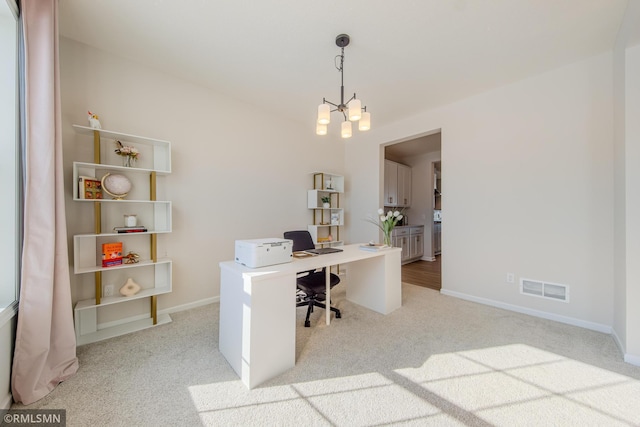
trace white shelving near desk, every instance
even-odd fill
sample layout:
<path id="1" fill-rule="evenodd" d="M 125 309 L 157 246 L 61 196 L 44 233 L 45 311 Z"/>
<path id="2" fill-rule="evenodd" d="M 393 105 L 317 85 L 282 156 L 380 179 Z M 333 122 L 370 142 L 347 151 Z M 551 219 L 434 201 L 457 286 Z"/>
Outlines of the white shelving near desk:
<path id="1" fill-rule="evenodd" d="M 344 244 L 340 237 L 341 229 L 344 225 L 344 210 L 341 206 L 341 198 L 344 193 L 344 178 L 343 176 L 320 172 L 313 173 L 313 189 L 308 190 L 307 199 L 307 207 L 312 210 L 313 214 L 312 224 L 307 225 L 315 246 L 324 247 L 339 246 Z M 328 207 L 323 200 L 323 199 L 328 199 Z"/>

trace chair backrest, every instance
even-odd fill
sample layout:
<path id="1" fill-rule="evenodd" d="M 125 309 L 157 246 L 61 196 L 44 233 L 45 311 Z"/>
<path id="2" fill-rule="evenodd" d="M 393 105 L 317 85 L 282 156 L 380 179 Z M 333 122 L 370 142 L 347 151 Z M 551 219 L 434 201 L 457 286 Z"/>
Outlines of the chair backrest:
<path id="1" fill-rule="evenodd" d="M 293 252 L 302 251 L 312 249 L 316 249 L 310 234 L 307 230 L 299 230 L 297 231 L 288 231 L 284 233 L 284 238 L 287 239 L 293 240 Z"/>

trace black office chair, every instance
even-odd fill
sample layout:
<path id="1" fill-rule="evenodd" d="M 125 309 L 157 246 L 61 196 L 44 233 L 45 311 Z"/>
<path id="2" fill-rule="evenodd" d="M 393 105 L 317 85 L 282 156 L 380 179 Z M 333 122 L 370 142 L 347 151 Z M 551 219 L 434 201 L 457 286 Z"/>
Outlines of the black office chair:
<path id="1" fill-rule="evenodd" d="M 318 270 L 312 270 L 298 273 L 297 282 L 297 286 L 299 297 L 296 307 L 308 306 L 304 327 L 310 327 L 310 315 L 313 311 L 314 306 L 322 308 L 326 310 L 326 304 L 320 301 L 325 301 L 326 297 L 326 285 L 325 268 Z M 303 251 L 316 248 L 309 232 L 305 230 L 299 231 L 289 231 L 284 233 L 284 238 L 293 240 L 293 252 Z M 338 275 L 330 273 L 330 287 L 332 288 L 341 281 Z M 330 300 L 329 305 L 330 310 L 334 312 L 337 318 L 341 318 L 341 312 L 336 308 L 330 306 Z"/>

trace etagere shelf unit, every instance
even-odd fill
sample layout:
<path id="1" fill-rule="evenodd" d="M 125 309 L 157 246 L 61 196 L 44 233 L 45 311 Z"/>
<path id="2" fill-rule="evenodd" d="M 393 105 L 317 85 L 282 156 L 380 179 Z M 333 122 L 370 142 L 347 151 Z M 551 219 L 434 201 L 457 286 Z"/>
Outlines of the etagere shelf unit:
<path id="1" fill-rule="evenodd" d="M 341 239 L 341 229 L 344 225 L 344 209 L 340 207 L 341 203 L 341 197 L 344 192 L 344 177 L 323 172 L 315 172 L 313 175 L 313 189 L 308 190 L 308 208 L 313 211 L 313 223 L 307 226 L 315 245 L 319 247 L 329 247 L 343 245 L 344 243 Z"/>
<path id="2" fill-rule="evenodd" d="M 92 233 L 74 235 L 74 274 L 94 274 L 95 297 L 78 301 L 74 309 L 77 345 L 101 340 L 162 324 L 172 322 L 168 314 L 157 315 L 157 296 L 172 292 L 172 261 L 167 258 L 158 258 L 157 235 L 172 232 L 171 201 L 157 200 L 158 177 L 171 174 L 171 143 L 166 141 L 77 125 L 73 125 L 75 132 L 88 141 L 84 136 L 93 136 L 94 163 L 73 162 L 73 201 L 93 204 L 94 228 Z M 132 189 L 124 200 L 112 199 L 103 191 L 103 199 L 85 199 L 81 197 L 78 184 L 81 177 L 92 177 L 99 180 L 108 173 L 125 175 L 132 184 Z M 108 328 L 98 324 L 98 310 L 103 307 L 137 300 L 149 297 L 149 318 L 129 318 L 109 323 Z M 102 266 L 102 243 L 123 242 L 123 255 L 133 252 L 139 255 L 138 262 L 107 267 Z M 134 145 L 140 153 L 137 167 L 127 167 L 117 164 L 123 160 L 115 152 L 115 140 L 125 145 Z M 144 225 L 147 231 L 131 233 L 118 233 L 114 228 L 123 226 L 124 215 L 135 214 L 140 225 Z M 132 278 L 143 288 L 133 296 L 120 296 L 119 290 L 128 278 Z"/>

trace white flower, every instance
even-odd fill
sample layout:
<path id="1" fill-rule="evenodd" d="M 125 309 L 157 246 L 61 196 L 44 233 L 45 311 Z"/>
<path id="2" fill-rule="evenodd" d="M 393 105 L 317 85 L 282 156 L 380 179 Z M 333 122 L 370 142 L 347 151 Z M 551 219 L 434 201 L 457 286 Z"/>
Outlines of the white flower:
<path id="1" fill-rule="evenodd" d="M 390 235 L 392 230 L 403 217 L 400 211 L 388 211 L 385 215 L 384 208 L 378 209 L 379 218 L 379 222 L 376 222 L 371 216 L 367 221 L 372 223 L 378 227 L 385 235 L 385 238 Z"/>

